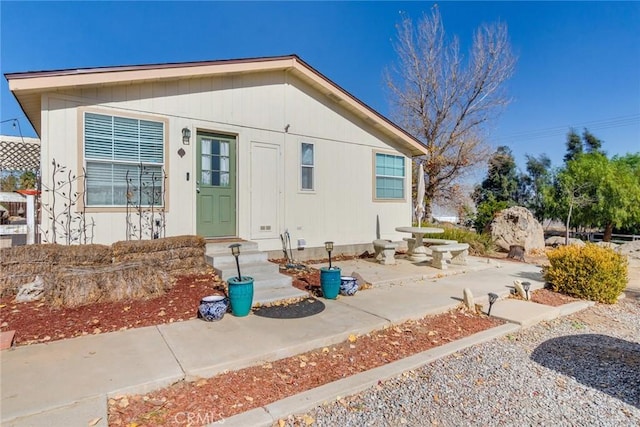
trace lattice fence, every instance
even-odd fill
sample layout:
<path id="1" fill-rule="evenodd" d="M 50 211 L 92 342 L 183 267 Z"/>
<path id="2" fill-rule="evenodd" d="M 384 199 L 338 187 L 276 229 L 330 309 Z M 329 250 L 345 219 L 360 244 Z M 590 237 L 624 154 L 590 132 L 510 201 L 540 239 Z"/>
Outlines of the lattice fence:
<path id="1" fill-rule="evenodd" d="M 31 170 L 35 171 L 40 169 L 40 144 L 38 139 L 32 138 L 26 138 L 1 136 L 0 139 L 0 170 L 14 170 L 18 171 Z"/>

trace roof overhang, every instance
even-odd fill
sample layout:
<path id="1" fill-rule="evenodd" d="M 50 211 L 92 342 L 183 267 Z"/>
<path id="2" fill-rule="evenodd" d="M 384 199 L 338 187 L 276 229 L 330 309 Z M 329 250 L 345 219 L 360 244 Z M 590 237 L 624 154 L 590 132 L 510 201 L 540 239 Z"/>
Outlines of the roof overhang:
<path id="1" fill-rule="evenodd" d="M 426 150 L 422 143 L 404 130 L 336 84 L 295 55 L 273 57 L 212 61 L 130 66 L 75 69 L 5 74 L 9 87 L 39 136 L 41 132 L 41 96 L 45 93 L 63 89 L 94 87 L 168 80 L 174 80 L 247 73 L 275 71 L 287 71 L 309 84 L 378 130 L 389 136 L 397 143 L 406 149 L 414 156 L 426 154 Z"/>

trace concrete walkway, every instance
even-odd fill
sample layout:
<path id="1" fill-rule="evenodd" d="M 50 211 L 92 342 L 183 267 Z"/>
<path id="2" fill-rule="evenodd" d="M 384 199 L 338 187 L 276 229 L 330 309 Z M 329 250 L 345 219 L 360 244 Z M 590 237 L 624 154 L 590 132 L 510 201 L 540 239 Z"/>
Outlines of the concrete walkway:
<path id="1" fill-rule="evenodd" d="M 470 257 L 469 266 L 453 266 L 444 271 L 402 260 L 397 266 L 383 266 L 364 260 L 337 262 L 344 274 L 357 273 L 375 286 L 352 297 L 341 297 L 334 301 L 323 299 L 326 309 L 315 316 L 299 319 L 271 319 L 250 315 L 241 319 L 228 314 L 219 322 L 209 323 L 196 319 L 188 321 L 20 347 L 1 352 L 1 426 L 85 426 L 99 418 L 97 426 L 107 426 L 107 398 L 124 394 L 145 393 L 185 378 L 209 377 L 225 371 L 243 368 L 263 361 L 274 360 L 343 341 L 351 334 L 363 334 L 389 325 L 446 311 L 461 303 L 464 287 L 472 290 L 477 302 L 487 307 L 487 293 L 493 292 L 503 297 L 508 295 L 515 280 L 530 281 L 534 290 L 543 286 L 539 267 L 528 264 L 496 261 Z M 532 303 L 505 299 L 496 302 L 491 314 L 509 320 L 511 324 L 420 355 L 313 390 L 226 420 L 225 425 L 267 425 L 281 417 L 323 402 L 337 386 L 343 396 L 346 390 L 359 390 L 378 377 L 392 376 L 417 363 L 423 364 L 460 346 L 467 346 L 564 313 L 558 309 Z M 586 307 L 583 303 L 564 310 L 571 311 Z"/>

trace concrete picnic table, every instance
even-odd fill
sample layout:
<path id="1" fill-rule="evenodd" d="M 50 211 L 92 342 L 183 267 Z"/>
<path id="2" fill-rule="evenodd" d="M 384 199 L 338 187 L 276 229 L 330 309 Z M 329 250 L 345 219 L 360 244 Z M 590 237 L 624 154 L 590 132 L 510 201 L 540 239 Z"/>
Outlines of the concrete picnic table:
<path id="1" fill-rule="evenodd" d="M 414 236 L 415 244 L 409 244 L 407 254 L 412 261 L 425 261 L 427 258 L 427 253 L 423 243 L 423 236 L 427 234 L 439 234 L 444 233 L 444 229 L 432 227 L 396 227 L 395 230 L 399 232 L 410 233 Z"/>

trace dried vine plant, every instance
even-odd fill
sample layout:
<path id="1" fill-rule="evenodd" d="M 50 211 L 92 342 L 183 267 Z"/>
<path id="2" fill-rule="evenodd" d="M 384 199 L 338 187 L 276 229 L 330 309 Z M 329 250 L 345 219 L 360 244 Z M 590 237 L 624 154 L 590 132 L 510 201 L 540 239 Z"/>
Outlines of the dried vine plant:
<path id="1" fill-rule="evenodd" d="M 126 211 L 126 234 L 127 240 L 157 239 L 161 237 L 166 237 L 165 189 L 167 176 L 163 168 L 160 173 L 149 170 L 141 164 L 138 169 L 138 175 L 131 177 L 128 170 L 125 177 L 127 186 L 126 195 L 127 200 Z"/>
<path id="2" fill-rule="evenodd" d="M 40 223 L 41 235 L 44 241 L 50 243 L 81 244 L 93 243 L 93 231 L 95 227 L 95 221 L 91 217 L 91 223 L 87 223 L 85 207 L 86 203 L 84 191 L 80 193 L 75 188 L 79 180 L 85 180 L 86 173 L 84 169 L 82 175 L 76 176 L 71 170 L 57 162 L 54 157 L 52 161 L 51 186 L 42 184 L 42 191 L 49 194 L 48 203 L 41 203 L 43 213 L 47 213 L 49 229 L 44 229 Z M 80 200 L 84 200 L 79 211 L 76 207 Z"/>

